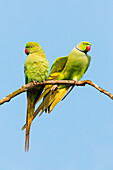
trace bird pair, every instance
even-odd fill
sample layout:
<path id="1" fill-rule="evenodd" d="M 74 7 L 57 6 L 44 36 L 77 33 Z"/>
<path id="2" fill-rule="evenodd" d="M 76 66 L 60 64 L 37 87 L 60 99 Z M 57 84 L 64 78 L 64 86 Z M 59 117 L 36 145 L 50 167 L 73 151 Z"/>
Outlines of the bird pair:
<path id="1" fill-rule="evenodd" d="M 86 52 L 90 51 L 91 45 L 90 43 L 85 41 L 86 42 L 81 42 L 77 45 L 73 49 L 68 56 L 62 57 L 57 58 L 53 64 L 50 71 L 49 77 L 47 78 L 49 67 L 49 63 L 47 59 L 44 51 L 40 45 L 36 42 L 28 42 L 26 45 L 25 50 L 26 55 L 27 53 L 27 58 L 24 67 L 25 78 L 25 82 L 26 84 L 31 82 L 32 81 L 36 81 L 41 82 L 47 79 L 50 80 L 72 80 L 79 81 L 84 74 L 88 68 L 90 63 L 91 57 Z M 25 151 L 27 150 L 28 152 L 29 148 L 29 141 L 30 127 L 33 120 L 38 114 L 41 115 L 44 111 L 50 113 L 56 105 L 63 97 L 69 89 L 71 87 L 68 85 L 57 85 L 59 86 L 53 85 L 46 85 L 45 87 L 41 86 L 36 87 L 27 91 L 27 103 L 28 101 L 27 108 L 27 112 L 26 123 L 22 128 L 23 131 L 26 127 L 25 146 Z M 35 107 L 35 106 L 43 97 L 43 101 L 34 113 Z M 52 89 L 56 89 L 54 91 L 54 93 Z"/>

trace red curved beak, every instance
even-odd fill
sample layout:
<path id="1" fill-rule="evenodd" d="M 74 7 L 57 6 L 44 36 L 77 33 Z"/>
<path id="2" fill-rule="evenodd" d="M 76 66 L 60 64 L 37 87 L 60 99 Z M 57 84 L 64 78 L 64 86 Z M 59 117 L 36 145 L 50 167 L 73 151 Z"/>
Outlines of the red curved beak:
<path id="1" fill-rule="evenodd" d="M 27 55 L 28 49 L 28 48 L 25 48 L 25 52 Z"/>
<path id="2" fill-rule="evenodd" d="M 87 52 L 89 52 L 91 48 L 90 44 L 89 46 L 88 44 L 86 48 L 87 50 Z"/>

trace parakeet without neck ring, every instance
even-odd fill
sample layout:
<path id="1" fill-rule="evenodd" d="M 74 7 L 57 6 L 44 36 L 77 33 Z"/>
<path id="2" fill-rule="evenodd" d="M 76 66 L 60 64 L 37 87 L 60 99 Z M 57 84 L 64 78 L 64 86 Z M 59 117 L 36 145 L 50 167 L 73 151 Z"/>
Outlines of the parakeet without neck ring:
<path id="1" fill-rule="evenodd" d="M 32 81 L 36 81 L 41 82 L 45 80 L 46 80 L 49 68 L 49 64 L 44 51 L 40 45 L 36 42 L 28 42 L 25 47 L 25 53 L 27 54 L 27 58 L 24 66 L 25 80 L 25 82 L 26 84 L 31 82 Z M 25 145 L 25 152 L 27 148 L 27 152 L 29 149 L 29 141 L 30 127 L 33 119 L 34 111 L 36 103 L 40 96 L 43 90 L 43 87 L 39 86 L 41 87 L 36 87 L 27 91 L 27 113 L 26 122 L 26 126 L 23 127 L 22 130 L 26 127 Z"/>

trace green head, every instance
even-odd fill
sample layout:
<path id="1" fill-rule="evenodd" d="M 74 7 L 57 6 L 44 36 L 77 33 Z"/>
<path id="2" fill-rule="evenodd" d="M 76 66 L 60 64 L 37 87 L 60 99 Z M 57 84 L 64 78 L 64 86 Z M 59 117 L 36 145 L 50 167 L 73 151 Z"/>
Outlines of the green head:
<path id="1" fill-rule="evenodd" d="M 28 42 L 25 47 L 25 53 L 28 55 L 31 53 L 41 50 L 42 50 L 41 46 L 36 42 Z"/>
<path id="2" fill-rule="evenodd" d="M 90 51 L 91 47 L 91 44 L 89 42 L 83 41 L 85 42 L 81 42 L 78 44 L 77 45 L 75 48 L 82 52 L 86 53 Z"/>

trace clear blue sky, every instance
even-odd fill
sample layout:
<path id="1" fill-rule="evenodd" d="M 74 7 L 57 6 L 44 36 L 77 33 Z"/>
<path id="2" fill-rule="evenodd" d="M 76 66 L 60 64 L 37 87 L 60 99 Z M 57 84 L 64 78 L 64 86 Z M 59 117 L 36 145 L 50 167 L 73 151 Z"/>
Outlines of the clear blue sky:
<path id="1" fill-rule="evenodd" d="M 50 115 L 44 114 L 39 119 L 37 118 L 32 124 L 30 140 L 30 151 L 25 154 L 24 145 L 25 132 L 21 132 L 21 128 L 26 119 L 26 109 L 27 105 L 26 100 L 26 94 L 24 93 L 14 98 L 10 102 L 0 106 L 0 169 L 5 170 L 90 170 L 113 170 L 113 101 L 109 98 L 90 86 L 84 87 L 76 87 L 70 95 L 64 101 L 59 103 Z M 5 1 L 1 1 L 0 8 L 0 53 L 1 57 L 0 68 L 1 78 L 0 89 L 0 98 L 2 98 L 20 87 L 24 84 L 24 65 L 26 58 L 24 51 L 25 44 L 29 41 L 37 41 L 42 46 L 51 65 L 57 57 L 68 55 L 74 46 L 81 41 L 88 41 L 92 44 L 92 48 L 89 54 L 92 58 L 90 67 L 82 79 L 89 79 L 93 81 L 97 84 L 113 93 L 113 10 L 113 1 L 111 0 L 106 1 L 100 0 L 91 1 L 91 0 L 84 1 L 68 0 L 70 1 L 62 0 L 40 0 L 42 1 L 34 0 L 22 0 L 18 1 L 10 0 Z"/>

